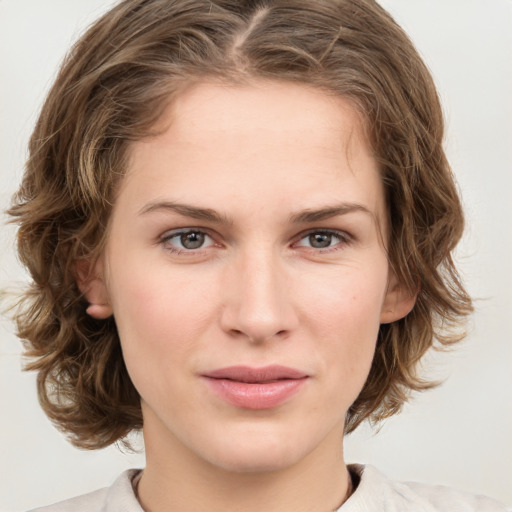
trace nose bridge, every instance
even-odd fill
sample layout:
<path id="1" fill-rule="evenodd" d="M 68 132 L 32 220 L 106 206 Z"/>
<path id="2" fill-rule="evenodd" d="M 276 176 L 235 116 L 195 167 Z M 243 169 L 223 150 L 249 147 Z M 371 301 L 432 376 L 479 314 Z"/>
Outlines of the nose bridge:
<path id="1" fill-rule="evenodd" d="M 281 335 L 292 329 L 294 322 L 294 315 L 285 281 L 286 277 L 280 255 L 271 247 L 260 246 L 256 249 L 240 251 L 234 263 L 230 269 L 226 285 L 227 300 L 223 314 L 223 325 L 225 329 L 244 335 L 253 342 L 266 340 L 277 334 Z"/>

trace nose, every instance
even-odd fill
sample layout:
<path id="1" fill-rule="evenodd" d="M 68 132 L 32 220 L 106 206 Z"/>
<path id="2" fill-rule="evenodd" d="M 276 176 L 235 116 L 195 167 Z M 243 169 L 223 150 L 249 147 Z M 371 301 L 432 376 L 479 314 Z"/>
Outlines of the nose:
<path id="1" fill-rule="evenodd" d="M 295 328 L 298 322 L 296 312 L 292 302 L 289 278 L 279 257 L 270 250 L 263 250 L 253 254 L 240 255 L 232 265 L 227 269 L 223 288 L 223 309 L 221 313 L 221 325 L 223 330 L 233 336 L 255 343 L 262 343 L 273 338 L 286 338 Z"/>

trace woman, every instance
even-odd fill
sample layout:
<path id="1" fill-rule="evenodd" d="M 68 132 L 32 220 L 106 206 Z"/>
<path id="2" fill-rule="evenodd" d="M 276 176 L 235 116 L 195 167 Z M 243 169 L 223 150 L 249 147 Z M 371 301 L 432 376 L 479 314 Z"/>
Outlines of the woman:
<path id="1" fill-rule="evenodd" d="M 461 338 L 456 328 L 472 306 L 450 258 L 464 225 L 459 200 L 442 147 L 443 123 L 436 91 L 428 72 L 404 33 L 378 5 L 368 2 L 123 1 L 94 25 L 75 47 L 51 90 L 32 137 L 26 175 L 10 213 L 19 220 L 19 253 L 35 281 L 18 318 L 19 336 L 29 341 L 30 368 L 39 372 L 39 394 L 46 413 L 79 446 L 96 449 L 124 439 L 133 429 L 143 429 L 147 461 L 145 470 L 123 473 L 113 487 L 48 509 L 109 510 L 346 510 L 423 507 L 432 509 L 505 510 L 493 501 L 445 490 L 390 482 L 372 468 L 345 465 L 342 438 L 367 418 L 377 422 L 399 411 L 409 392 L 429 387 L 417 374 L 417 362 L 435 341 L 448 345 Z"/>

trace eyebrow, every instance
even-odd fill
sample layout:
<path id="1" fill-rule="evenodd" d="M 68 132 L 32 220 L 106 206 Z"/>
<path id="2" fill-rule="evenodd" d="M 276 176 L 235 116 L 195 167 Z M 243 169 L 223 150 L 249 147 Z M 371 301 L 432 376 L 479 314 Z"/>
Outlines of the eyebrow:
<path id="1" fill-rule="evenodd" d="M 342 203 L 317 209 L 307 209 L 292 215 L 290 218 L 291 223 L 297 224 L 300 223 L 310 223 L 324 220 L 343 215 L 356 212 L 361 212 L 369 215 L 374 219 L 374 213 L 365 206 L 357 203 Z"/>
<path id="2" fill-rule="evenodd" d="M 139 215 L 145 215 L 153 212 L 166 211 L 174 212 L 187 217 L 219 224 L 234 225 L 233 220 L 227 216 L 220 213 L 215 210 L 171 201 L 155 201 L 147 204 L 140 210 Z M 375 214 L 365 206 L 357 203 L 341 203 L 316 209 L 306 209 L 290 215 L 289 221 L 293 224 L 310 223 L 329 219 L 334 217 L 356 212 L 361 212 L 370 215 L 374 220 Z"/>
<path id="3" fill-rule="evenodd" d="M 145 215 L 157 211 L 168 211 L 177 213 L 184 216 L 199 220 L 209 221 L 213 223 L 233 225 L 233 221 L 227 217 L 210 208 L 206 208 L 170 201 L 158 201 L 156 202 L 151 202 L 146 205 L 140 210 L 139 215 Z"/>

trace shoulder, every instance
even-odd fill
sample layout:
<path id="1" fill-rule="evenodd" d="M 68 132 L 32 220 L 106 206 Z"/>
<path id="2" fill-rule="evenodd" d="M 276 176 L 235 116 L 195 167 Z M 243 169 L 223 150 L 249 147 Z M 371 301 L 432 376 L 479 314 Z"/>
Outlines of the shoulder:
<path id="1" fill-rule="evenodd" d="M 143 512 L 135 496 L 132 485 L 132 479 L 141 471 L 136 469 L 132 469 L 124 472 L 115 480 L 111 487 L 103 488 L 87 494 L 76 497 L 57 503 L 32 510 L 31 512 L 103 512 L 107 510 L 110 512 Z"/>
<path id="2" fill-rule="evenodd" d="M 453 512 L 511 512 L 512 510 L 492 499 L 485 496 L 474 495 L 443 486 L 422 484 L 414 482 L 401 482 L 389 480 L 373 466 L 351 465 L 351 470 L 359 476 L 360 480 L 359 486 L 351 497 L 340 510 L 340 512 L 355 512 L 375 510 L 384 510 L 388 512 L 403 512 L 412 510 L 420 512 L 448 511 Z"/>
<path id="3" fill-rule="evenodd" d="M 35 509 L 29 512 L 86 512 L 84 511 L 93 512 L 100 512 L 109 488 L 99 489 L 99 490 L 50 505 Z"/>

